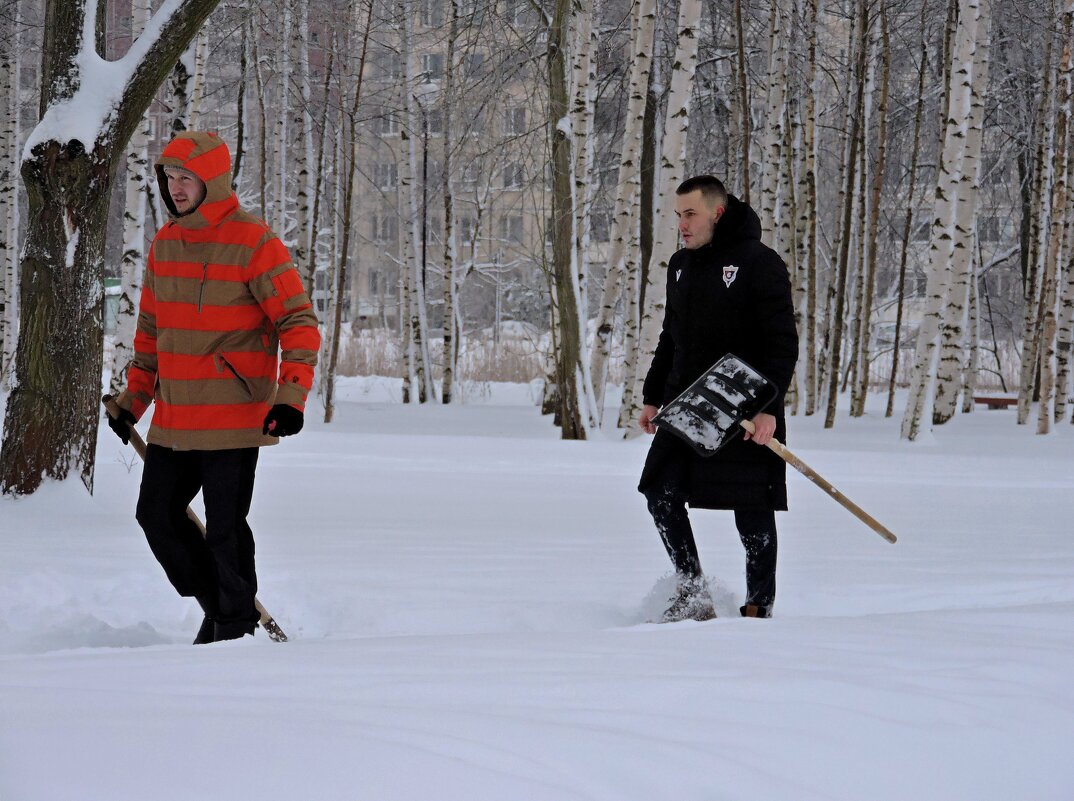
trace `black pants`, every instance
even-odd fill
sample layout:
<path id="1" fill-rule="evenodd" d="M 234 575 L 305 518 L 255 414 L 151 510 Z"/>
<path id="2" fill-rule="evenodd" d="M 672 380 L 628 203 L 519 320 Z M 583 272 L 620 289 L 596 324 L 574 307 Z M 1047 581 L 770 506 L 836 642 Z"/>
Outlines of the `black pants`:
<path id="1" fill-rule="evenodd" d="M 257 587 L 255 570 L 253 534 L 246 520 L 251 504 L 258 448 L 211 451 L 176 451 L 156 445 L 148 445 L 136 515 L 153 553 L 164 569 L 169 580 L 181 596 L 196 598 L 208 616 L 224 624 L 258 620 L 254 599 Z M 204 495 L 206 533 L 204 537 L 196 525 L 186 514 L 186 508 L 200 489 Z"/>
<path id="2" fill-rule="evenodd" d="M 746 553 L 747 595 L 745 604 L 769 607 L 773 604 L 776 586 L 777 537 L 774 511 L 762 509 L 738 509 L 734 511 L 736 526 Z M 695 541 L 687 510 L 687 497 L 685 492 L 674 480 L 665 480 L 652 485 L 645 494 L 650 512 L 677 573 L 690 577 L 700 577 L 702 573 Z"/>

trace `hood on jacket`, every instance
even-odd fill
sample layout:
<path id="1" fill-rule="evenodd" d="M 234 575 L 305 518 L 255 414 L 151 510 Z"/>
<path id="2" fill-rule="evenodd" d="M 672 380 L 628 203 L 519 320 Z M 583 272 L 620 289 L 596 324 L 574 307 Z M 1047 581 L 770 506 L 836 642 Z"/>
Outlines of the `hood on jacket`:
<path id="1" fill-rule="evenodd" d="M 238 202 L 231 186 L 231 157 L 226 143 L 213 132 L 186 131 L 177 135 L 165 148 L 155 165 L 160 194 L 172 218 L 182 227 L 195 229 L 217 224 L 237 208 Z M 168 166 L 184 168 L 198 176 L 206 185 L 206 196 L 195 209 L 184 215 L 179 215 L 171 199 L 164 170 Z"/>
<path id="2" fill-rule="evenodd" d="M 717 248 L 729 246 L 744 240 L 761 240 L 761 225 L 758 215 L 750 205 L 740 200 L 732 194 L 728 194 L 726 209 L 714 228 L 713 237 L 710 244 Z"/>

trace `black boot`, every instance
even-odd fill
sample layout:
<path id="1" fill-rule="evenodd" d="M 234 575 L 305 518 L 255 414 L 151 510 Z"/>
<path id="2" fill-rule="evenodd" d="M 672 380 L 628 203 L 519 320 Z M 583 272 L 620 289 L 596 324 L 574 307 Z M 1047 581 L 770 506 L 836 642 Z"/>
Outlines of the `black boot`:
<path id="1" fill-rule="evenodd" d="M 680 576 L 676 595 L 668 609 L 662 615 L 661 622 L 677 622 L 688 619 L 703 621 L 714 619 L 716 614 L 712 599 L 703 576 L 690 577 Z"/>
<path id="2" fill-rule="evenodd" d="M 202 623 L 192 644 L 208 644 L 215 641 L 215 621 L 207 615 L 203 619 Z"/>
<path id="3" fill-rule="evenodd" d="M 747 604 L 739 608 L 740 612 L 743 617 L 762 618 L 771 618 L 772 614 L 772 605 L 767 605 Z"/>
<path id="4" fill-rule="evenodd" d="M 241 620 L 233 620 L 229 621 L 216 621 L 214 631 L 214 641 L 217 642 L 221 641 L 239 639 L 248 634 L 253 635 L 257 624 L 253 621 Z"/>

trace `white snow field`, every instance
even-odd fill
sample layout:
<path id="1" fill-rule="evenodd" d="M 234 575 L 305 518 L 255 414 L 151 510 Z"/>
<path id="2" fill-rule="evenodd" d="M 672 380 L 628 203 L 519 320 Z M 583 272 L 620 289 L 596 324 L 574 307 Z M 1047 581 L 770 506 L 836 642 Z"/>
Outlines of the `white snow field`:
<path id="1" fill-rule="evenodd" d="M 1074 798 L 1074 765 L 1069 761 L 1074 715 L 1074 425 L 1042 438 L 1005 410 L 961 415 L 922 445 L 898 441 L 898 418 L 883 420 L 879 396 L 870 415 L 822 432 L 820 417 L 790 419 L 790 447 L 901 538 L 889 545 L 798 474 L 790 474 L 791 512 L 780 516 L 780 586 L 773 620 L 740 619 L 745 561 L 729 512 L 692 515 L 720 617 L 707 623 L 652 624 L 671 588 L 666 557 L 635 486 L 649 438 L 566 443 L 529 402 L 530 387 L 493 387 L 489 396 L 458 407 L 405 407 L 388 401 L 398 383 L 367 379 L 342 382 L 336 422 L 325 427 L 314 401 L 303 433 L 262 452 L 252 522 L 257 537 L 260 598 L 293 640 L 285 645 L 257 637 L 195 648 L 189 644 L 201 620 L 192 601 L 174 596 L 133 518 L 140 473 L 133 452 L 102 427 L 93 497 L 75 479 L 20 500 L 0 499 L 0 798 L 4 801 L 397 801 L 821 801 L 1065 801 Z"/>

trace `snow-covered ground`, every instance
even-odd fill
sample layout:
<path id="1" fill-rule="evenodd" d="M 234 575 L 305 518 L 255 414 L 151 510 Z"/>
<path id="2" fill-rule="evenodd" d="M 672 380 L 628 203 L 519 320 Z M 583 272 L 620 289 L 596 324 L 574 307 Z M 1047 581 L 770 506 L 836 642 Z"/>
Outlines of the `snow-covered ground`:
<path id="1" fill-rule="evenodd" d="M 666 558 L 635 487 L 647 440 L 565 443 L 529 403 L 529 387 L 493 387 L 462 407 L 409 408 L 387 402 L 398 388 L 388 381 L 344 381 L 335 423 L 322 425 L 313 402 L 305 432 L 262 452 L 252 520 L 257 539 L 261 599 L 293 639 L 286 645 L 258 637 L 195 648 L 188 644 L 201 620 L 191 601 L 175 597 L 132 518 L 141 468 L 107 429 L 101 430 L 94 497 L 73 481 L 0 506 L 0 797 L 4 801 L 298 801 L 496 801 L 641 800 L 1062 801 L 1074 798 L 1074 768 L 1068 760 L 1074 710 L 1074 425 L 1046 438 L 1014 425 L 1013 411 L 981 411 L 956 419 L 923 445 L 898 442 L 897 423 L 876 413 L 823 432 L 819 418 L 791 419 L 791 448 L 900 536 L 888 545 L 797 474 L 790 475 L 791 512 L 780 517 L 780 590 L 773 620 L 741 620 L 744 558 L 729 513 L 699 512 L 692 517 L 721 618 L 707 623 L 649 624 L 670 591 Z"/>

